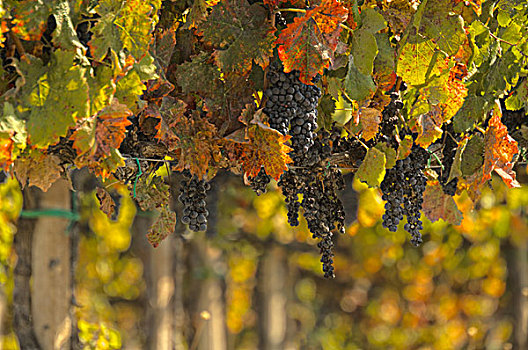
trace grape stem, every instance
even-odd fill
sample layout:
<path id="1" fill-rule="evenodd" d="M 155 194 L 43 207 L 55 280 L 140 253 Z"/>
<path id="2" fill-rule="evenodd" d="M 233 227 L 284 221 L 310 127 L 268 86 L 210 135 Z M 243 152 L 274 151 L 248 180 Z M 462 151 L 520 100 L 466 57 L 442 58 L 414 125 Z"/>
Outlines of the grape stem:
<path id="1" fill-rule="evenodd" d="M 274 12 L 274 13 L 287 12 L 305 13 L 306 13 L 306 10 L 302 9 L 290 8 L 282 8 L 284 9 L 279 9 Z"/>
<path id="2" fill-rule="evenodd" d="M 306 14 L 307 11 L 303 9 L 291 8 L 283 8 L 279 9 L 278 8 L 275 12 L 274 10 L 274 14 L 282 12 L 288 12 L 301 13 Z M 353 32 L 354 30 L 346 25 L 342 23 L 340 23 L 339 26 L 344 29 L 348 31 Z"/>
<path id="3" fill-rule="evenodd" d="M 24 48 L 19 38 L 11 31 L 9 31 L 8 34 L 15 45 L 16 48 L 22 60 L 23 59 L 26 63 L 30 63 L 30 62 L 27 56 Z"/>
<path id="4" fill-rule="evenodd" d="M 368 152 L 369 148 L 369 147 L 358 138 L 348 127 L 344 125 L 344 129 L 358 141 Z"/>

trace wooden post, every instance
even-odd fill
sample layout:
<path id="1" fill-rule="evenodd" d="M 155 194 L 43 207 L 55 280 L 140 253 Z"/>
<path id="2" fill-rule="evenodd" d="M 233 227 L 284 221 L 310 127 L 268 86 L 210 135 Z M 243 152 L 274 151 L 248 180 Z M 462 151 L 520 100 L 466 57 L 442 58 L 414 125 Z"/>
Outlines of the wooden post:
<path id="1" fill-rule="evenodd" d="M 258 296 L 259 322 L 259 333 L 260 343 L 259 348 L 265 350 L 275 350 L 284 349 L 286 334 L 287 317 L 286 312 L 286 305 L 287 297 L 286 292 L 287 270 L 287 263 L 284 252 L 280 247 L 275 247 L 266 251 L 260 261 L 258 275 Z"/>
<path id="2" fill-rule="evenodd" d="M 515 307 L 517 315 L 516 314 L 515 331 L 515 339 L 519 349 L 525 349 L 528 345 L 528 241 L 524 238 L 518 245 L 516 249 L 516 271 L 518 287 L 518 290 L 516 294 Z"/>
<path id="3" fill-rule="evenodd" d="M 174 237 L 170 235 L 156 248 L 149 247 L 150 251 L 149 274 L 149 293 L 148 297 L 150 329 L 148 337 L 148 344 L 150 349 L 169 350 L 173 349 L 173 309 L 172 305 L 174 294 L 174 288 L 173 265 L 174 255 L 172 241 Z"/>
<path id="4" fill-rule="evenodd" d="M 72 297 L 71 244 L 67 229 L 70 221 L 64 218 L 56 217 L 40 217 L 36 223 L 33 234 L 32 247 L 32 258 L 33 284 L 31 301 L 34 330 L 40 345 L 44 350 L 53 349 L 70 349 L 70 342 L 72 323 L 70 311 Z M 49 190 L 41 195 L 40 209 L 58 209 L 71 210 L 71 197 L 68 181 L 60 180 L 53 184 Z"/>
<path id="5" fill-rule="evenodd" d="M 223 288 L 220 278 L 212 274 L 201 281 L 196 292 L 197 302 L 195 312 L 191 316 L 195 324 L 196 330 L 193 340 L 190 347 L 191 350 L 223 350 L 227 349 L 227 332 L 225 314 L 225 300 Z M 212 271 L 214 266 L 221 257 L 218 250 L 209 245 L 203 238 L 195 237 L 192 243 L 193 250 L 191 254 L 196 254 L 202 268 L 208 271 Z"/>
<path id="6" fill-rule="evenodd" d="M 34 330 L 31 306 L 31 286 L 30 282 L 32 274 L 32 266 L 31 262 L 32 256 L 32 245 L 33 233 L 36 222 L 36 219 L 20 219 L 17 226 L 17 231 L 14 237 L 14 247 L 17 257 L 17 261 L 14 272 L 13 310 L 14 316 L 13 323 L 13 327 L 18 339 L 19 343 L 21 349 L 37 350 L 40 349 Z M 24 209 L 37 209 L 39 192 L 34 189 L 26 189 L 24 192 Z"/>

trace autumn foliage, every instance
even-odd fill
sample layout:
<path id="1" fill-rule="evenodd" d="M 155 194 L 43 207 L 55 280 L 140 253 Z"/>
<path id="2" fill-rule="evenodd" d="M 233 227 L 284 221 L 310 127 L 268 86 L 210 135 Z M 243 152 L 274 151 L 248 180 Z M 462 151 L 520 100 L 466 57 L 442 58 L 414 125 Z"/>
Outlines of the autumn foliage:
<path id="1" fill-rule="evenodd" d="M 303 1 L 194 0 L 190 6 L 179 2 L 155 0 L 135 1 L 106 0 L 96 1 L 25 1 L 0 1 L 2 56 L 0 134 L 0 168 L 15 176 L 23 185 L 35 185 L 45 191 L 61 176 L 68 177 L 71 169 L 87 167 L 107 189 L 117 182 L 125 182 L 141 208 L 161 214 L 148 236 L 154 246 L 174 230 L 176 215 L 169 207 L 165 184 L 156 171 L 163 163 L 171 171 L 187 170 L 201 178 L 212 179 L 220 168 L 252 178 L 262 169 L 276 180 L 291 165 L 289 137 L 270 128 L 262 109 L 265 103 L 266 73 L 270 62 L 280 60 L 285 72 L 298 71 L 303 84 L 317 84 L 322 90 L 319 125 L 322 130 L 337 121 L 343 128 L 343 136 L 360 140 L 367 152 L 362 162 L 351 164 L 335 161 L 370 186 L 377 187 L 396 160 L 405 158 L 414 144 L 429 150 L 428 183 L 424 199 L 424 212 L 432 221 L 442 219 L 458 225 L 463 219 L 454 199 L 441 191 L 437 179 L 444 162 L 434 154 L 443 149 L 448 131 L 458 144 L 449 178 L 458 178 L 457 195 L 467 191 L 475 202 L 494 171 L 511 187 L 519 187 L 513 166 L 521 157 L 518 141 L 526 141 L 526 132 L 513 135 L 502 119 L 504 113 L 525 108 L 528 97 L 526 79 L 528 24 L 528 5 L 524 1 L 502 0 L 499 6 L 482 12 L 482 1 L 425 0 L 418 3 L 403 1 L 355 1 L 321 0 L 307 4 Z M 388 93 L 402 89 L 401 129 L 407 133 L 395 145 L 377 141 L 383 111 L 389 102 Z M 100 192 L 105 208 L 112 208 L 109 197 Z M 131 177 L 121 175 L 132 163 L 135 168 Z"/>

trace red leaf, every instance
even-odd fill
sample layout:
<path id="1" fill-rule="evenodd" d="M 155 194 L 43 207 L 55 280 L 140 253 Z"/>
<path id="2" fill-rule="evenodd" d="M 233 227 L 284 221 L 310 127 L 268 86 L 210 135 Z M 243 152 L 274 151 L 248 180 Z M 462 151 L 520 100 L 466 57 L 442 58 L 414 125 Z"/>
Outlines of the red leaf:
<path id="1" fill-rule="evenodd" d="M 318 74 L 323 74 L 325 68 L 327 68 L 333 60 L 333 55 L 337 45 L 337 40 L 341 30 L 339 24 L 345 21 L 347 17 L 348 10 L 340 5 L 336 0 L 327 0 L 312 10 L 307 11 L 303 17 L 298 17 L 294 18 L 294 22 L 289 24 L 281 33 L 277 41 L 280 60 L 283 62 L 285 72 L 296 70 L 300 70 L 300 80 L 306 84 L 312 84 L 311 80 Z"/>
<path id="2" fill-rule="evenodd" d="M 84 124 L 75 130 L 70 139 L 74 140 L 73 147 L 78 153 L 78 158 L 74 161 L 77 167 L 87 166 L 96 174 L 106 178 L 119 166 L 122 160 L 116 152 L 125 137 L 126 131 L 126 127 L 132 123 L 126 118 L 133 114 L 126 106 L 121 104 L 114 98 L 111 104 L 100 111 L 95 119 L 86 121 Z"/>
<path id="3" fill-rule="evenodd" d="M 458 208 L 453 198 L 443 192 L 442 187 L 437 180 L 428 183 L 422 199 L 424 200 L 422 209 L 425 215 L 433 222 L 442 219 L 455 225 L 460 225 L 463 217 L 462 213 Z"/>
<path id="4" fill-rule="evenodd" d="M 102 157 L 109 153 L 112 148 L 116 149 L 119 148 L 126 134 L 126 126 L 131 124 L 127 117 L 132 115 L 132 112 L 124 105 L 120 104 L 115 100 L 113 100 L 112 104 L 99 112 L 97 119 L 96 131 L 95 136 L 97 149 L 95 156 L 98 157 Z"/>

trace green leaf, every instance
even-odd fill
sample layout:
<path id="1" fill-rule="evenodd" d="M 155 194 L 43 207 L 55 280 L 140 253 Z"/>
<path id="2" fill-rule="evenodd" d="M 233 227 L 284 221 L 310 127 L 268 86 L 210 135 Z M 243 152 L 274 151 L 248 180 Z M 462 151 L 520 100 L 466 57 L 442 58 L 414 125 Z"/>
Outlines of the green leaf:
<path id="1" fill-rule="evenodd" d="M 374 61 L 375 71 L 375 79 L 378 87 L 384 90 L 389 90 L 396 81 L 396 50 L 391 46 L 388 33 L 379 33 L 375 35 L 377 44 L 378 52 Z"/>
<path id="2" fill-rule="evenodd" d="M 161 0 L 145 0 L 141 1 L 137 0 L 124 2 L 120 0 L 101 0 L 95 10 L 101 16 L 96 24 L 92 29 L 93 36 L 89 43 L 92 55 L 94 59 L 100 61 L 105 57 L 109 49 L 119 52 L 124 48 L 128 49 L 129 51 L 136 60 L 140 60 L 147 52 L 150 44 L 150 35 L 158 20 L 157 13 L 161 5 Z"/>
<path id="3" fill-rule="evenodd" d="M 376 33 L 381 30 L 386 28 L 386 23 L 384 17 L 373 9 L 371 8 L 365 8 L 361 13 L 361 29 L 368 32 L 372 34 Z"/>
<path id="4" fill-rule="evenodd" d="M 378 53 L 378 48 L 376 39 L 374 35 L 377 32 L 387 27 L 386 26 L 383 16 L 371 8 L 367 8 L 361 13 L 362 23 L 361 27 L 355 31 L 352 40 L 352 53 L 354 56 L 354 61 L 358 69 L 362 74 L 371 75 L 373 70 L 374 59 Z"/>
<path id="5" fill-rule="evenodd" d="M 408 28 L 399 53 L 398 62 L 397 73 L 403 80 L 412 85 L 419 85 L 424 84 L 427 77 L 427 72 L 432 68 L 435 63 L 433 59 L 434 53 L 439 50 L 450 56 L 455 55 L 466 40 L 466 35 L 464 29 L 464 23 L 462 17 L 453 13 L 453 5 L 451 1 L 447 0 L 437 0 L 433 1 L 423 1 L 420 5 L 418 10 L 413 17 L 413 25 Z"/>
<path id="6" fill-rule="evenodd" d="M 192 3 L 192 7 L 190 7 L 188 15 L 186 17 L 186 22 L 182 29 L 190 29 L 197 28 L 198 25 L 204 21 L 207 16 L 208 12 L 207 13 L 208 7 L 206 0 L 194 0 Z"/>
<path id="7" fill-rule="evenodd" d="M 346 93 L 350 99 L 358 101 L 362 101 L 368 98 L 373 95 L 376 90 L 376 86 L 373 81 L 370 75 L 361 73 L 358 69 L 355 64 L 353 55 L 351 55 L 349 59 L 349 63 L 347 75 L 344 81 L 344 88 Z"/>
<path id="8" fill-rule="evenodd" d="M 450 171 L 448 179 L 446 182 L 448 183 L 454 178 L 462 176 L 461 164 L 462 160 L 462 154 L 464 151 L 468 142 L 468 139 L 463 139 L 460 143 L 457 148 L 452 165 Z M 451 136 L 446 136 L 449 137 Z"/>
<path id="9" fill-rule="evenodd" d="M 216 49 L 215 56 L 221 68 L 226 71 L 237 71 L 242 74 L 250 70 L 253 61 L 264 68 L 268 65 L 269 59 L 273 54 L 275 39 L 275 29 L 267 19 L 268 13 L 263 7 L 257 4 L 249 5 L 248 1 L 232 0 L 218 2 L 213 9 L 207 20 L 200 28 L 203 32 L 204 40 L 211 42 Z"/>
<path id="10" fill-rule="evenodd" d="M 395 166 L 396 163 L 397 153 L 395 149 L 391 147 L 388 143 L 384 142 L 379 142 L 375 147 L 380 151 L 384 153 L 386 158 L 385 169 L 389 169 Z"/>
<path id="11" fill-rule="evenodd" d="M 30 141 L 32 145 L 43 147 L 56 143 L 61 136 L 66 136 L 68 129 L 75 125 L 75 121 L 89 116 L 88 84 L 86 80 L 84 68 L 74 63 L 75 53 L 58 50 L 52 54 L 48 67 L 43 67 L 39 60 L 32 58 L 30 64 L 21 63 L 21 70 L 28 81 L 24 87 L 26 99 L 25 107 L 29 109 L 29 114 L 27 126 Z"/>
<path id="12" fill-rule="evenodd" d="M 462 154 L 462 158 L 460 167 L 463 175 L 466 176 L 472 175 L 474 173 L 483 165 L 484 161 L 484 141 L 482 137 L 476 134 L 469 140 Z"/>
<path id="13" fill-rule="evenodd" d="M 432 40 L 426 40 L 422 38 L 415 38 L 414 42 L 407 42 L 403 47 L 400 52 L 397 63 L 397 74 L 406 82 L 411 85 L 421 85 L 425 83 L 427 73 L 431 64 L 435 64 L 432 60 L 434 54 L 435 46 Z"/>
<path id="14" fill-rule="evenodd" d="M 120 31 L 113 23 L 115 17 L 111 12 L 101 16 L 96 25 L 90 30 L 93 34 L 91 39 L 88 44 L 93 58 L 97 61 L 102 61 L 110 49 L 116 52 L 120 52 L 123 48 L 123 44 L 120 38 Z"/>
<path id="15" fill-rule="evenodd" d="M 104 65 L 100 65 L 92 69 L 93 74 L 89 74 L 90 70 L 86 72 L 87 79 L 89 87 L 90 101 L 90 115 L 92 116 L 108 105 L 116 90 L 115 80 L 118 74 L 116 64 L 117 56 L 112 61 L 112 66 Z M 116 54 L 112 52 L 112 57 Z"/>
<path id="16" fill-rule="evenodd" d="M 104 158 L 104 160 L 99 164 L 97 164 L 97 168 L 92 169 L 94 173 L 104 179 L 108 178 L 111 173 L 114 173 L 117 168 L 125 166 L 125 161 L 118 149 L 112 149 L 111 150 L 108 156 Z"/>
<path id="17" fill-rule="evenodd" d="M 202 53 L 199 55 L 194 57 L 191 62 L 184 63 L 177 67 L 175 74 L 178 83 L 182 88 L 184 93 L 194 92 L 212 95 L 216 94 L 221 87 L 221 83 L 220 78 L 221 74 L 217 67 L 210 63 L 210 55 L 206 53 Z"/>
<path id="18" fill-rule="evenodd" d="M 119 80 L 116 86 L 116 91 L 115 96 L 119 101 L 127 106 L 131 111 L 136 111 L 137 107 L 136 103 L 138 102 L 140 97 L 146 89 L 145 84 L 141 80 L 140 76 L 136 70 L 132 69 L 123 78 Z"/>
<path id="19" fill-rule="evenodd" d="M 332 123 L 332 116 L 334 115 L 336 108 L 336 102 L 331 95 L 325 94 L 320 98 L 318 106 L 318 122 L 320 127 L 330 127 Z"/>
<path id="20" fill-rule="evenodd" d="M 528 111 L 528 81 L 524 80 L 505 101 L 505 105 L 508 110 L 519 110 L 523 108 Z"/>
<path id="21" fill-rule="evenodd" d="M 148 52 L 141 60 L 133 65 L 133 69 L 138 73 L 139 79 L 143 81 L 152 80 L 160 77 L 156 74 L 156 67 L 154 63 L 154 59 Z"/>
<path id="22" fill-rule="evenodd" d="M 3 113 L 0 117 L 0 132 L 6 132 L 10 134 L 12 139 L 17 146 L 21 149 L 25 148 L 27 139 L 27 133 L 26 128 L 25 121 L 16 115 L 15 109 L 9 102 L 4 102 Z"/>
<path id="23" fill-rule="evenodd" d="M 354 57 L 354 62 L 359 72 L 366 75 L 371 75 L 373 70 L 374 60 L 378 52 L 378 48 L 376 39 L 373 34 L 365 30 L 360 29 L 354 33 L 352 40 L 352 54 Z"/>
<path id="24" fill-rule="evenodd" d="M 76 31 L 72 22 L 70 5 L 67 0 L 62 0 L 54 3 L 52 14 L 55 16 L 56 28 L 53 33 L 53 41 L 55 45 L 63 49 L 69 50 L 78 48 L 82 50 L 83 46 L 77 36 Z"/>
<path id="25" fill-rule="evenodd" d="M 14 19 L 12 21 L 13 26 L 12 30 L 21 40 L 35 41 L 40 40 L 46 28 L 47 19 L 51 11 L 49 1 L 39 0 L 26 0 L 15 3 L 17 4 L 13 8 L 13 15 Z"/>
<path id="26" fill-rule="evenodd" d="M 420 33 L 431 39 L 436 43 L 438 48 L 446 53 L 450 56 L 455 55 L 466 39 L 464 28 L 464 22 L 461 16 L 452 12 L 452 2 L 448 0 L 437 0 L 433 1 L 428 1 L 424 14 L 421 21 Z"/>
<path id="27" fill-rule="evenodd" d="M 367 153 L 363 161 L 356 174 L 361 182 L 365 182 L 369 187 L 374 187 L 379 186 L 385 175 L 385 170 L 386 158 L 384 153 L 376 148 L 370 148 Z"/>
<path id="28" fill-rule="evenodd" d="M 468 95 L 464 101 L 463 105 L 455 115 L 453 122 L 454 130 L 457 132 L 464 132 L 472 128 L 476 122 L 483 119 L 487 111 L 490 107 L 490 105 L 486 99 L 482 97 L 473 95 Z"/>

